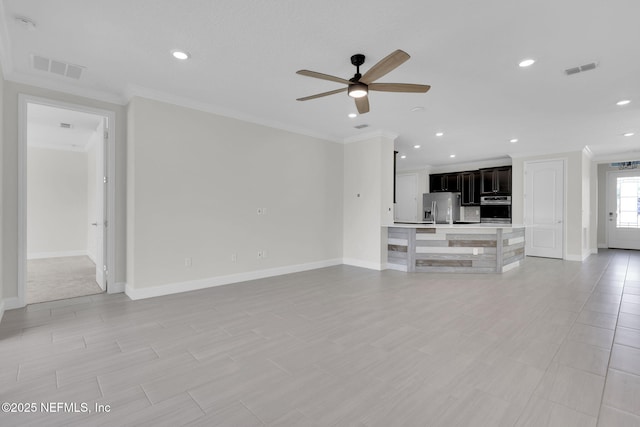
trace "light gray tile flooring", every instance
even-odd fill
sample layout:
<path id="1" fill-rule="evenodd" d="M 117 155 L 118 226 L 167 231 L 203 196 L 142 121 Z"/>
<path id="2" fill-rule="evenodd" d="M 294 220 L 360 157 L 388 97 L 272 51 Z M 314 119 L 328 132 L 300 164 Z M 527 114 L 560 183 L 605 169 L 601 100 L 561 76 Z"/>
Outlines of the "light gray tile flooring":
<path id="1" fill-rule="evenodd" d="M 309 426 L 640 426 L 640 252 L 606 250 L 582 263 L 529 257 L 520 268 L 501 275 L 410 274 L 394 271 L 379 272 L 340 266 L 134 302 L 123 295 L 98 295 L 33 305 L 6 313 L 0 325 L 0 401 L 38 404 L 38 413 L 16 414 L 0 413 L 0 425 L 84 425 Z M 109 406 L 109 413 L 43 413 L 39 404 L 54 402 Z"/>

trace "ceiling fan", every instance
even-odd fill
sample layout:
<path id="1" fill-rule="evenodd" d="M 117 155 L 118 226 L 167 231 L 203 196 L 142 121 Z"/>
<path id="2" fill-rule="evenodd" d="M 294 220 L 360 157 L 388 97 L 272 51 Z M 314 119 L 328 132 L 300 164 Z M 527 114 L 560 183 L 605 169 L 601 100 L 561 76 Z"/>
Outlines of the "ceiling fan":
<path id="1" fill-rule="evenodd" d="M 362 53 L 351 56 L 351 62 L 357 69 L 355 75 L 349 80 L 325 74 L 307 70 L 298 70 L 297 74 L 340 83 L 346 84 L 347 87 L 326 92 L 297 99 L 299 101 L 304 101 L 322 97 L 342 92 L 347 92 L 349 96 L 353 97 L 358 111 L 361 115 L 370 111 L 369 106 L 368 91 L 396 92 L 425 93 L 430 89 L 429 85 L 398 83 L 375 83 L 375 81 L 387 74 L 408 60 L 411 57 L 405 52 L 399 49 L 381 60 L 372 67 L 362 76 L 360 73 L 359 67 L 365 62 L 365 57 Z"/>

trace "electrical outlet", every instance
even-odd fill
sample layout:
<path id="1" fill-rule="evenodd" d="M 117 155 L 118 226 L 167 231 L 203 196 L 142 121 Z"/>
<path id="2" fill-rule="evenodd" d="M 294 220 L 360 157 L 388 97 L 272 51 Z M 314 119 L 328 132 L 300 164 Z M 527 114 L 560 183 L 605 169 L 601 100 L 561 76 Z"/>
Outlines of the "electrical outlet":
<path id="1" fill-rule="evenodd" d="M 268 251 L 264 250 L 262 252 L 262 258 L 265 259 L 267 258 L 267 252 Z"/>
<path id="2" fill-rule="evenodd" d="M 257 215 L 263 215 L 263 208 L 257 208 L 256 213 L 257 211 Z"/>
<path id="3" fill-rule="evenodd" d="M 262 214 L 265 215 L 267 214 L 267 208 L 262 208 Z"/>
<path id="4" fill-rule="evenodd" d="M 263 253 L 262 251 L 258 251 L 257 253 L 257 257 L 258 259 L 262 259 L 263 257 Z"/>
<path id="5" fill-rule="evenodd" d="M 231 260 L 232 262 L 236 262 L 237 260 L 237 253 L 232 253 L 231 256 Z"/>
<path id="6" fill-rule="evenodd" d="M 191 268 L 192 266 L 192 258 L 190 257 L 188 257 L 184 259 L 184 264 L 186 268 Z"/>

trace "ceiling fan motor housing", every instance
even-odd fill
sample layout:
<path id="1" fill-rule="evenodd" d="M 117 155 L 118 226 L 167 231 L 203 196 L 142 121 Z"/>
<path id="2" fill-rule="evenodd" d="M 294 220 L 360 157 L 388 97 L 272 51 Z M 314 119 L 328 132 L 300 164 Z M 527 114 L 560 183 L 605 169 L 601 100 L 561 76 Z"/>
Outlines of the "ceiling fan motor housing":
<path id="1" fill-rule="evenodd" d="M 351 63 L 355 66 L 359 67 L 360 65 L 364 64 L 365 60 L 365 56 L 362 54 L 356 54 L 352 56 L 351 57 Z"/>

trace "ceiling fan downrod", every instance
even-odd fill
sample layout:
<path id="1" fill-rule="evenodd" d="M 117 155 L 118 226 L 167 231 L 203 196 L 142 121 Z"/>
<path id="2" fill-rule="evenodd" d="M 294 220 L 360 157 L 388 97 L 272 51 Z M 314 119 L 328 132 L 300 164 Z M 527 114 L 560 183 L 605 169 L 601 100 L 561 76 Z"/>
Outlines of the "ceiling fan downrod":
<path id="1" fill-rule="evenodd" d="M 356 73 L 353 78 L 349 80 L 355 83 L 359 81 L 359 80 L 362 76 L 359 71 L 359 66 L 365 63 L 365 56 L 362 54 L 356 54 L 352 56 L 351 57 L 351 62 L 355 67 L 356 65 L 357 69 Z"/>

